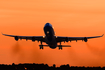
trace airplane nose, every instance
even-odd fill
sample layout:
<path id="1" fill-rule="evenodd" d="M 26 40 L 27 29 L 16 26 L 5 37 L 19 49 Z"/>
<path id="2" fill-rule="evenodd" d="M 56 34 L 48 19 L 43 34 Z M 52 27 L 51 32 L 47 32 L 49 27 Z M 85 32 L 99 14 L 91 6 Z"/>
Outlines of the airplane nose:
<path id="1" fill-rule="evenodd" d="M 47 23 L 46 22 L 45 27 L 48 26 L 52 27 L 53 26 L 49 23 Z"/>

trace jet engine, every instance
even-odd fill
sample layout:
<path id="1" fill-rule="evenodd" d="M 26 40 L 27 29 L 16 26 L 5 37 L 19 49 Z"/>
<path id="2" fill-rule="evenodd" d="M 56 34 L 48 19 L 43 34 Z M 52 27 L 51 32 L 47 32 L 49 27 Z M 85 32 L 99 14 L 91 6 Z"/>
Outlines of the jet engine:
<path id="1" fill-rule="evenodd" d="M 32 41 L 34 42 L 35 41 L 35 37 L 32 37 Z"/>
<path id="2" fill-rule="evenodd" d="M 19 38 L 16 36 L 15 35 L 15 39 L 17 42 Z"/>
<path id="3" fill-rule="evenodd" d="M 70 40 L 66 37 L 65 41 L 68 42 Z"/>
<path id="4" fill-rule="evenodd" d="M 86 43 L 88 41 L 86 37 L 85 36 L 84 40 Z"/>

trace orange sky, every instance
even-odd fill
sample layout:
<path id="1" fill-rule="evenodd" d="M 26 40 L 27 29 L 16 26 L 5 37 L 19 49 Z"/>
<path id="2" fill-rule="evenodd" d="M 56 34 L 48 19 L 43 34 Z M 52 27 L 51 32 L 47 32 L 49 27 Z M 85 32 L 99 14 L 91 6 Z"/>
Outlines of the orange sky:
<path id="1" fill-rule="evenodd" d="M 0 32 L 16 35 L 32 35 L 39 36 L 44 35 L 43 28 L 46 22 L 47 23 L 48 22 L 52 24 L 56 33 L 56 35 L 61 36 L 69 36 L 73 37 L 78 36 L 78 37 L 83 36 L 90 36 L 101 35 L 105 33 L 105 0 L 86 0 L 88 1 L 82 0 L 35 0 L 8 0 L 0 0 Z M 71 45 L 72 47 L 67 48 L 63 48 L 63 50 L 58 50 L 58 48 L 54 49 L 52 49 L 48 47 L 44 47 L 44 50 L 40 50 L 38 45 L 41 44 L 36 41 L 36 42 L 22 40 L 17 42 L 14 39 L 14 38 L 4 36 L 0 34 L 0 64 L 12 64 L 13 62 L 16 63 L 43 63 L 51 65 L 55 64 L 58 66 L 62 65 L 63 64 L 69 64 L 72 66 L 105 66 L 105 41 L 105 37 L 94 39 L 88 40 L 88 42 L 87 43 L 80 41 L 76 42 L 74 41 L 66 43 L 62 43 L 62 44 Z"/>

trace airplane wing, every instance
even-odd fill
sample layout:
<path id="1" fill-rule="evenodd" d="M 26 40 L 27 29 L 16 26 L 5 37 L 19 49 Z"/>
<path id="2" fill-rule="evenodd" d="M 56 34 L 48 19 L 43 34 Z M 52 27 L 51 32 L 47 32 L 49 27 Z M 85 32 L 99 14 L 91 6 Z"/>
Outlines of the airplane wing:
<path id="1" fill-rule="evenodd" d="M 12 37 L 14 37 L 17 42 L 18 40 L 19 39 L 23 39 L 35 41 L 35 40 L 45 42 L 45 40 L 44 36 L 23 36 L 13 35 L 3 34 L 2 32 L 2 35 Z"/>
<path id="2" fill-rule="evenodd" d="M 74 41 L 80 40 L 84 40 L 86 43 L 88 39 L 97 38 L 102 37 L 104 34 L 100 36 L 98 36 L 86 37 L 67 37 L 57 36 L 57 42 L 61 42 L 65 41 L 63 42 L 67 41 L 65 42 L 76 40 Z"/>

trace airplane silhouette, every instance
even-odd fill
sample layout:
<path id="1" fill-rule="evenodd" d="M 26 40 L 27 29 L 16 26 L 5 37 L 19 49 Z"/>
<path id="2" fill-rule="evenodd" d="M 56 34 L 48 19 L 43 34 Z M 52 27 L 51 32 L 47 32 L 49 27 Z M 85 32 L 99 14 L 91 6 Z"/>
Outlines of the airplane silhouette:
<path id="1" fill-rule="evenodd" d="M 88 40 L 88 39 L 102 37 L 104 34 L 102 36 L 98 36 L 86 37 L 65 37 L 59 36 L 55 36 L 55 33 L 53 28 L 51 24 L 50 23 L 46 23 L 44 27 L 44 30 L 45 36 L 23 36 L 13 35 L 3 34 L 2 32 L 2 35 L 13 37 L 14 37 L 17 42 L 19 38 L 20 39 L 26 39 L 26 42 L 28 40 L 32 40 L 34 42 L 36 40 L 41 42 L 41 45 L 39 45 L 41 50 L 42 48 L 43 50 L 43 46 L 48 46 L 53 49 L 56 49 L 54 48 L 59 47 L 59 49 L 63 50 L 62 49 L 62 47 L 72 47 L 69 45 L 61 45 L 61 42 L 65 42 L 66 40 L 66 42 L 70 41 L 70 42 L 74 40 L 77 42 L 77 40 L 82 40 L 83 42 L 83 39 L 86 43 Z M 49 45 L 42 45 L 42 42 L 45 42 L 47 44 Z M 57 43 L 60 43 L 60 45 L 57 45 Z"/>

